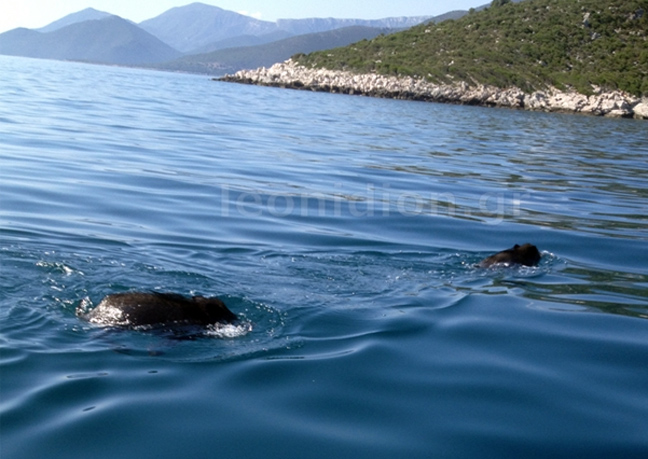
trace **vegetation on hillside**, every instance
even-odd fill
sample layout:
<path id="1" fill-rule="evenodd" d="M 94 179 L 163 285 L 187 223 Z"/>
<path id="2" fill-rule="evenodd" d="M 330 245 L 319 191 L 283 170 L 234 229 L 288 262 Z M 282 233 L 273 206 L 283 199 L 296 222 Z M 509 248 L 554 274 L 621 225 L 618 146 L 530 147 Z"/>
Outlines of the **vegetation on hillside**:
<path id="1" fill-rule="evenodd" d="M 478 12 L 474 11 L 458 20 L 451 20 L 436 24 L 424 24 L 399 33 L 359 42 L 351 46 L 292 57 L 300 64 L 310 67 L 346 70 L 357 72 L 420 77 L 439 84 L 462 81 L 506 87 L 515 86 L 527 91 L 544 88 L 550 85 L 563 89 L 572 88 L 587 95 L 597 86 L 607 89 L 619 89 L 635 95 L 648 95 L 648 0 L 529 0 L 518 3 L 495 0 L 488 9 Z"/>

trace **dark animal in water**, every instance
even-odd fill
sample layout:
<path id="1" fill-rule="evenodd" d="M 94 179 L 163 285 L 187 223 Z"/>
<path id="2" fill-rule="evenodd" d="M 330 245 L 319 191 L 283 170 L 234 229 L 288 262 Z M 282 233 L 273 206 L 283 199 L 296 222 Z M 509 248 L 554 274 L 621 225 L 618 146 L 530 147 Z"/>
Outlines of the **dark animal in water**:
<path id="1" fill-rule="evenodd" d="M 541 258 L 541 255 L 536 246 L 528 243 L 521 246 L 517 244 L 511 248 L 497 253 L 482 260 L 479 264 L 480 267 L 489 267 L 496 264 L 534 266 L 538 264 Z"/>
<path id="2" fill-rule="evenodd" d="M 86 313 L 81 307 L 77 308 L 77 315 L 93 323 L 107 325 L 128 327 L 166 325 L 170 324 L 207 325 L 219 323 L 230 323 L 237 320 L 237 316 L 229 310 L 221 300 L 215 297 L 208 298 L 201 296 L 186 297 L 178 294 L 170 293 L 142 292 L 108 294 L 93 310 Z"/>

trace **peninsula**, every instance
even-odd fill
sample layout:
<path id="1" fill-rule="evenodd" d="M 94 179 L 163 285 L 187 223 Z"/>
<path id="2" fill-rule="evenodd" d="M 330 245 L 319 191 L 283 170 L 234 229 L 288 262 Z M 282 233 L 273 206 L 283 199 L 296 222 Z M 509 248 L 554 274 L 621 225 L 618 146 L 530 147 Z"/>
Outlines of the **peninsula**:
<path id="1" fill-rule="evenodd" d="M 515 3 L 505 0 L 494 0 L 488 9 L 472 12 L 460 19 L 419 25 L 405 31 L 362 41 L 346 47 L 294 56 L 287 61 L 269 67 L 242 71 L 219 78 L 224 81 L 339 93 L 439 102 L 516 108 L 532 110 L 573 112 L 614 117 L 648 118 L 648 5 L 645 0 L 531 0 Z"/>

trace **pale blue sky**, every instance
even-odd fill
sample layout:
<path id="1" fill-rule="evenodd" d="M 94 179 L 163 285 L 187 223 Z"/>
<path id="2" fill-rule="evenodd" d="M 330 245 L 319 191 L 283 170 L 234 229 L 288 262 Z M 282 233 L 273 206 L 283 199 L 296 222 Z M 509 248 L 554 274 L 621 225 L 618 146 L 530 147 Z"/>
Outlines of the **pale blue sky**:
<path id="1" fill-rule="evenodd" d="M 279 18 L 330 17 L 373 19 L 396 16 L 438 15 L 454 9 L 467 9 L 489 3 L 489 0 L 321 0 L 203 0 L 201 2 L 225 9 L 244 13 L 264 20 L 273 21 Z M 38 28 L 46 25 L 66 15 L 90 7 L 111 13 L 136 22 L 154 17 L 173 7 L 189 4 L 193 0 L 9 0 L 0 0 L 0 33 L 18 27 Z"/>

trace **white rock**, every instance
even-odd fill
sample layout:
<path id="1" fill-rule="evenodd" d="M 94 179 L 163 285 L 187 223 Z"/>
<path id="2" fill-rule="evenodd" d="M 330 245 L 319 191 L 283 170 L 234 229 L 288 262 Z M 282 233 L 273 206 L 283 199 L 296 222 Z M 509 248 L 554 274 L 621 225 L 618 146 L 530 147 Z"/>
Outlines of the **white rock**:
<path id="1" fill-rule="evenodd" d="M 486 85 L 477 85 L 471 86 L 465 82 L 458 82 L 454 84 L 434 84 L 421 79 L 409 77 L 397 77 L 372 74 L 354 74 L 350 72 L 308 68 L 297 65 L 291 60 L 281 63 L 274 64 L 272 67 L 238 72 L 225 78 L 231 81 L 251 82 L 255 84 L 278 86 L 297 87 L 314 90 L 364 94 L 382 97 L 407 98 L 415 98 L 433 101 L 492 105 L 533 110 L 578 112 L 615 117 L 633 115 L 637 118 L 648 119 L 648 100 L 641 100 L 620 91 L 604 92 L 599 90 L 595 95 L 588 96 L 574 92 L 564 92 L 554 88 L 527 94 L 517 87 L 504 89 Z"/>
<path id="2" fill-rule="evenodd" d="M 630 116 L 631 114 L 632 113 L 627 110 L 619 109 L 615 109 L 605 113 L 605 117 L 612 118 L 621 118 Z"/>
<path id="3" fill-rule="evenodd" d="M 642 102 L 634 106 L 633 110 L 634 116 L 635 118 L 640 119 L 648 119 L 648 101 L 642 101 Z"/>

